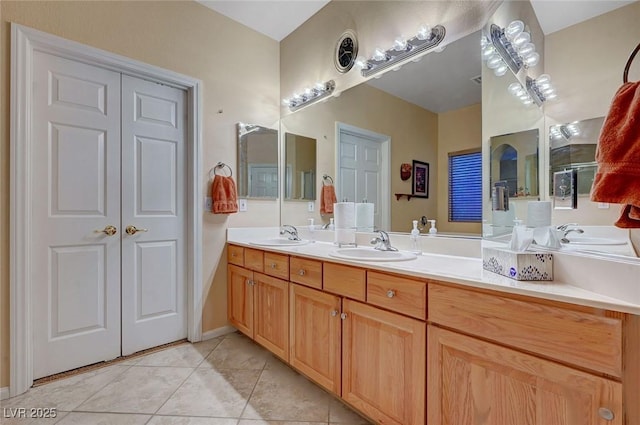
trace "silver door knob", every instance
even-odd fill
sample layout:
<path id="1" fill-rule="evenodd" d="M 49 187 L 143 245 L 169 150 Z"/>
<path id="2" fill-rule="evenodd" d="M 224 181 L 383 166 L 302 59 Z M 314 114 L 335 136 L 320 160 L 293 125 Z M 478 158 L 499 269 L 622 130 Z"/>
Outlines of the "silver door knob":
<path id="1" fill-rule="evenodd" d="M 137 226 L 130 225 L 125 228 L 125 232 L 129 235 L 134 235 L 138 232 L 148 232 L 148 229 L 140 228 L 135 227 Z"/>
<path id="2" fill-rule="evenodd" d="M 342 320 L 345 320 L 347 318 L 347 314 L 345 313 L 341 313 L 341 315 L 340 316 Z"/>
<path id="3" fill-rule="evenodd" d="M 613 420 L 615 416 L 613 412 L 610 409 L 602 407 L 598 409 L 598 413 L 601 418 L 605 420 L 609 421 Z"/>
<path id="4" fill-rule="evenodd" d="M 388 290 L 387 293 L 387 297 L 389 298 L 393 298 L 395 295 L 396 294 L 394 290 Z"/>
<path id="5" fill-rule="evenodd" d="M 335 310 L 335 309 L 330 312 L 330 313 L 332 317 L 336 317 L 338 314 L 338 310 Z"/>
<path id="6" fill-rule="evenodd" d="M 117 233 L 117 229 L 115 226 L 111 225 L 107 225 L 104 229 L 94 231 L 97 233 L 103 233 L 109 236 L 112 236 L 116 234 Z"/>

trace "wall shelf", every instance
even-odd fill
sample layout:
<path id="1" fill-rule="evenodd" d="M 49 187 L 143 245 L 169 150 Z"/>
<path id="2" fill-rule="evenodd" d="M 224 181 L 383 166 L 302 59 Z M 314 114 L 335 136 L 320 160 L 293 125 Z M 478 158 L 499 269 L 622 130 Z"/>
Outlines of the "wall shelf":
<path id="1" fill-rule="evenodd" d="M 413 198 L 424 198 L 425 200 L 429 196 L 411 194 L 401 193 L 395 193 L 396 199 L 399 200 L 404 196 L 406 196 L 408 201 L 412 200 L 410 199 Z"/>

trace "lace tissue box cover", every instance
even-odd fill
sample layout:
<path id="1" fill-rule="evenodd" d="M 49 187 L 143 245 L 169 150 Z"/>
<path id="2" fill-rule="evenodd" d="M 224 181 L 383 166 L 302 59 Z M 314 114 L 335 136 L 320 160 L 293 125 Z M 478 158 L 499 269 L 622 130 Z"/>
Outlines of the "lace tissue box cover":
<path id="1" fill-rule="evenodd" d="M 507 249 L 493 248 L 483 248 L 483 269 L 518 280 L 523 281 L 546 281 L 553 280 L 553 254 L 547 253 L 515 252 Z"/>

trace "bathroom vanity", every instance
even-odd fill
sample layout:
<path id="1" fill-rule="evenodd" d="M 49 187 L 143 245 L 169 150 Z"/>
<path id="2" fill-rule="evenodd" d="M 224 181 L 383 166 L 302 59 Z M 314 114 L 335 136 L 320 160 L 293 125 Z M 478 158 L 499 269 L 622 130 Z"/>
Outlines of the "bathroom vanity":
<path id="1" fill-rule="evenodd" d="M 256 247 L 244 239 L 228 239 L 228 317 L 231 324 L 282 359 L 286 363 L 379 424 L 488 424 L 585 425 L 606 424 L 628 425 L 640 423 L 640 307 L 559 282 L 543 283 L 517 282 L 482 270 L 481 259 L 429 253 L 405 262 L 360 262 L 334 258 L 327 255 L 336 247 L 326 242 L 293 247 Z"/>

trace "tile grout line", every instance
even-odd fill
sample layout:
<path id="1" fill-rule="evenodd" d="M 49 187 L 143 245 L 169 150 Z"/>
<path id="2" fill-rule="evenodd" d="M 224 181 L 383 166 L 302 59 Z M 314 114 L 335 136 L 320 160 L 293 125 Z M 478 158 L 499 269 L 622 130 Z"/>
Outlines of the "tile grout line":
<path id="1" fill-rule="evenodd" d="M 238 424 L 240 423 L 248 405 L 263 374 L 266 369 L 266 367 L 268 363 L 268 359 L 266 359 L 265 362 L 255 383 L 242 411 L 239 416 L 238 420 Z"/>

